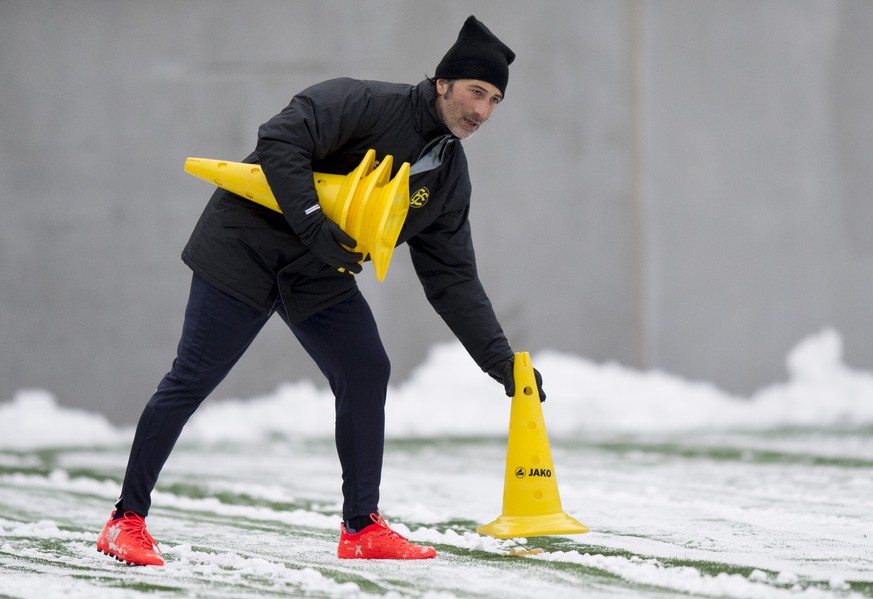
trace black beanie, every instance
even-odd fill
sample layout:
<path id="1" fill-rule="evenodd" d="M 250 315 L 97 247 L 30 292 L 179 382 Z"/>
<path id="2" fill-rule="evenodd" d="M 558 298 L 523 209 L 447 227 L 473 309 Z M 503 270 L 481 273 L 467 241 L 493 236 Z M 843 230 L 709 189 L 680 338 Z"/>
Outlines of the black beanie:
<path id="1" fill-rule="evenodd" d="M 502 42 L 483 24 L 471 15 L 465 22 L 454 45 L 448 51 L 436 68 L 435 79 L 477 79 L 490 83 L 498 88 L 504 94 L 508 79 L 508 67 L 515 59 L 515 53 Z"/>

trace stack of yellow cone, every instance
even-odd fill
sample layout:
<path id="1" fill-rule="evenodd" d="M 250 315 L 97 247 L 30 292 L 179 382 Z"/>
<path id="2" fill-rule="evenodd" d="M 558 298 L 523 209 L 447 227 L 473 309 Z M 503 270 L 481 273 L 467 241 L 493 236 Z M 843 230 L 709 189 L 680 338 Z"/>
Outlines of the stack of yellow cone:
<path id="1" fill-rule="evenodd" d="M 533 367 L 528 352 L 520 352 L 515 355 L 514 375 L 516 392 L 512 400 L 506 466 L 502 514 L 492 523 L 476 528 L 479 533 L 503 539 L 520 537 L 586 533 L 589 529 L 563 511 Z"/>
<path id="2" fill-rule="evenodd" d="M 357 167 L 347 175 L 314 173 L 314 182 L 320 205 L 326 216 L 358 242 L 355 250 L 371 257 L 378 280 L 384 280 L 391 257 L 409 208 L 409 163 L 403 163 L 394 179 L 390 178 L 393 161 L 392 155 L 386 157 L 375 167 L 375 151 L 370 149 Z M 187 158 L 184 171 L 277 212 L 281 210 L 259 165 L 200 158 Z"/>

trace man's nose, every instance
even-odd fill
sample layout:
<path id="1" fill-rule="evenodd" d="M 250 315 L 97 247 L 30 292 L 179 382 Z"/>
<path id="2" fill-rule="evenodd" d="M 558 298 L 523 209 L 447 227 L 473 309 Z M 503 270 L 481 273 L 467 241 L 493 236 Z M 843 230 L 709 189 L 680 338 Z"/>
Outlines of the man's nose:
<path id="1" fill-rule="evenodd" d="M 475 103 L 474 108 L 474 113 L 479 119 L 483 121 L 488 119 L 490 115 L 494 108 L 494 104 L 487 100 L 480 100 Z"/>

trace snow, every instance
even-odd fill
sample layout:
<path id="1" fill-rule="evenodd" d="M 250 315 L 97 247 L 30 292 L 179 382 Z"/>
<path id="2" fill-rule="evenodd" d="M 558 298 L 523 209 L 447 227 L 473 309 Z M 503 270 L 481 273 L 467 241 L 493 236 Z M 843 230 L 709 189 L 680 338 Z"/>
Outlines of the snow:
<path id="1" fill-rule="evenodd" d="M 844 365 L 840 334 L 826 329 L 801 341 L 786 357 L 786 378 L 747 397 L 731 395 L 710 384 L 549 351 L 534 354 L 531 361 L 544 375 L 548 400 L 543 406 L 565 510 L 593 529 L 591 533 L 549 542 L 530 539 L 499 540 L 477 534 L 470 522 L 486 523 L 499 515 L 509 400 L 456 343 L 436 346 L 415 373 L 389 390 L 383 499 L 395 530 L 419 542 L 439 545 L 441 555 L 429 565 L 339 564 L 335 557 L 339 471 L 333 446 L 333 401 L 327 388 L 309 381 L 288 382 L 269 395 L 247 399 L 211 399 L 193 416 L 155 491 L 151 528 L 173 542 L 161 544 L 168 561 L 164 568 L 125 569 L 93 551 L 93 539 L 114 498 L 132 435 L 131 427 L 115 427 L 100 415 L 65 407 L 44 390 L 22 390 L 0 405 L 0 597 L 259 596 L 399 597 L 516 596 L 636 597 L 674 595 L 747 598 L 872 596 L 873 588 L 873 479 L 873 375 Z M 467 556 L 502 556 L 527 545 L 546 549 L 521 557 L 478 561 Z"/>
<path id="2" fill-rule="evenodd" d="M 848 368 L 842 361 L 842 343 L 838 332 L 828 329 L 802 341 L 789 353 L 786 364 L 789 377 L 746 398 L 731 395 L 708 383 L 688 381 L 661 371 L 638 371 L 615 363 L 599 364 L 574 356 L 548 351 L 532 356 L 533 365 L 545 375 L 545 389 L 550 399 L 543 405 L 550 435 L 570 436 L 588 431 L 639 432 L 663 432 L 851 425 L 873 424 L 873 374 Z M 407 379 L 389 390 L 386 433 L 389 438 L 410 437 L 500 435 L 506 431 L 505 408 L 495 401 L 495 383 L 477 369 L 460 345 L 452 343 L 433 347 L 426 362 Z M 328 389 L 305 380 L 282 385 L 271 395 L 242 400 L 210 400 L 196 414 L 185 430 L 186 442 L 258 442 L 277 437 L 324 437 L 333 435 L 333 399 Z M 0 448 L 23 449 L 111 444 L 129 441 L 130 429 L 116 429 L 102 416 L 60 406 L 52 395 L 42 390 L 22 390 L 0 408 Z M 421 406 L 438 405 L 440 410 L 429 410 L 423 419 Z"/>

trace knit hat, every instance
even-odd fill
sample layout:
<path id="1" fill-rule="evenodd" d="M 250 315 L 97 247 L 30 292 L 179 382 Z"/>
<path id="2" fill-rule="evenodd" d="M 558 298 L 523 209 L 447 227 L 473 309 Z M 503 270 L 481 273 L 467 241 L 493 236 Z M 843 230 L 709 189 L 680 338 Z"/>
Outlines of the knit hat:
<path id="1" fill-rule="evenodd" d="M 495 36 L 488 28 L 472 15 L 465 22 L 454 45 L 448 51 L 436 68 L 435 79 L 477 79 L 490 83 L 498 88 L 504 94 L 508 79 L 508 65 L 515 60 L 515 53 Z"/>

